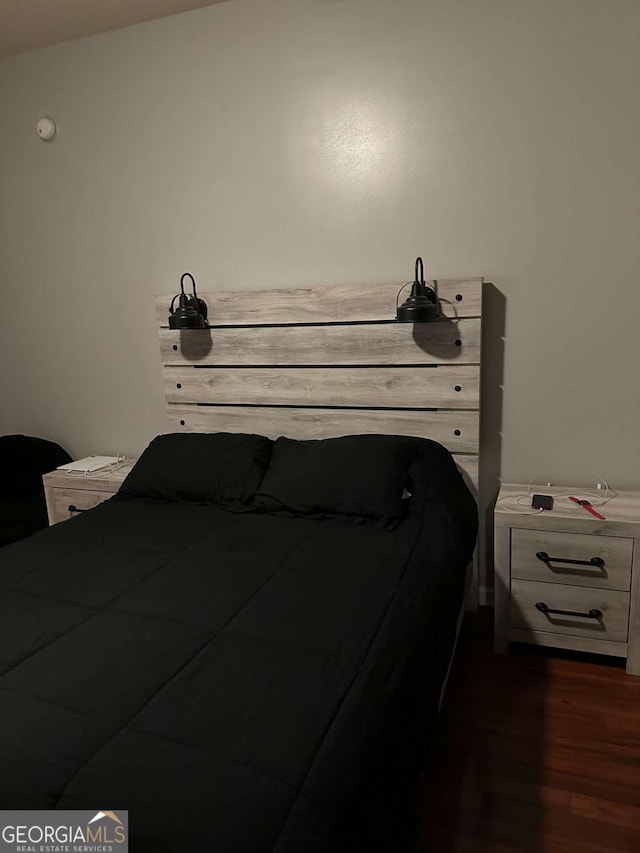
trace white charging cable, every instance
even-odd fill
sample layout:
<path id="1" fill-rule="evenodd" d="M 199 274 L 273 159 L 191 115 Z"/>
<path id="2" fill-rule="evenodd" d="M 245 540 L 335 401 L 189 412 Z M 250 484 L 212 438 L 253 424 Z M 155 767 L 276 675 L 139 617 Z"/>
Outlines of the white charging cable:
<path id="1" fill-rule="evenodd" d="M 107 477 L 116 472 L 126 465 L 131 460 L 122 454 L 118 454 L 115 462 L 94 469 L 90 469 L 83 471 L 65 470 L 66 476 L 74 478 L 89 478 L 99 479 L 103 477 Z"/>
<path id="2" fill-rule="evenodd" d="M 533 490 L 532 480 L 529 480 L 526 494 L 503 496 L 497 501 L 497 505 L 501 510 L 518 514 L 539 514 L 545 510 L 541 508 L 531 508 L 531 501 Z M 577 490 L 581 499 L 589 499 L 590 506 L 601 507 L 617 496 L 617 491 L 611 487 L 604 478 L 599 478 L 597 484 L 598 494 L 591 490 Z M 554 503 L 561 501 L 561 507 L 574 510 L 575 506 L 569 499 L 577 496 L 567 492 L 553 495 Z M 602 485 L 604 485 L 604 497 L 602 493 Z M 509 506 L 508 501 L 517 506 Z M 546 485 L 552 486 L 547 480 Z"/>

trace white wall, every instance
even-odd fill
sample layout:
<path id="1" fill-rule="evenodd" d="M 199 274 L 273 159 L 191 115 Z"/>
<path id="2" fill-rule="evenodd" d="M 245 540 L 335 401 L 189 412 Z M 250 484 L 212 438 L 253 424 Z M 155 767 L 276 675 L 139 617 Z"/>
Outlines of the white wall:
<path id="1" fill-rule="evenodd" d="M 487 441 L 507 480 L 537 478 L 588 483 L 601 475 L 620 487 L 640 487 L 638 443 L 640 336 L 639 238 L 640 158 L 640 4 L 634 0 L 234 0 L 216 6 L 0 61 L 0 277 L 3 300 L 0 327 L 2 390 L 1 430 L 34 433 L 60 440 L 74 454 L 139 451 L 166 423 L 153 309 L 153 293 L 176 291 L 181 272 L 194 271 L 201 290 L 412 278 L 414 256 L 423 254 L 431 277 L 484 275 L 505 299 L 504 394 L 500 396 L 501 321 L 490 322 L 488 394 L 492 409 Z M 60 134 L 50 146 L 37 139 L 34 122 L 44 113 L 56 117 Z"/>

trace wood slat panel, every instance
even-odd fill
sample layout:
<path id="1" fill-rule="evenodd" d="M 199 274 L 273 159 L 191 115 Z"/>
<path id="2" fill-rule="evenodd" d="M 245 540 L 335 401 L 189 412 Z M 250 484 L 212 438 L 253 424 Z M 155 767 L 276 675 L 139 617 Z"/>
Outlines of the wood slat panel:
<path id="1" fill-rule="evenodd" d="M 179 431 L 214 432 L 218 431 L 257 433 L 273 438 L 283 435 L 300 439 L 317 439 L 351 434 L 378 433 L 409 435 L 431 438 L 445 445 L 453 453 L 477 453 L 479 442 L 479 413 L 475 411 L 409 411 L 353 409 L 326 409 L 177 405 L 169 404 L 167 408 L 170 424 Z M 457 429 L 461 435 L 454 434 Z"/>
<path id="2" fill-rule="evenodd" d="M 511 578 L 511 627 L 515 628 L 619 642 L 627 642 L 629 605 L 629 592 L 546 583 Z M 569 611 L 588 612 L 592 609 L 599 609 L 603 615 L 601 619 L 542 614 L 535 606 L 536 601 L 547 603 L 549 607 Z"/>
<path id="3" fill-rule="evenodd" d="M 627 643 L 606 640 L 601 640 L 554 633 L 547 633 L 536 630 L 512 628 L 509 633 L 509 641 L 525 643 L 535 645 L 549 646 L 594 654 L 623 657 L 627 656 Z"/>
<path id="4" fill-rule="evenodd" d="M 522 529 L 514 528 L 512 532 L 511 565 L 511 577 L 527 580 L 630 591 L 633 545 L 634 539 L 628 538 L 566 532 Z M 552 558 L 548 562 L 539 560 L 536 555 L 541 551 L 545 552 Z M 593 557 L 602 559 L 604 565 L 598 566 L 589 563 Z M 567 559 L 583 561 L 583 566 L 562 562 Z"/>
<path id="5" fill-rule="evenodd" d="M 203 292 L 199 294 L 208 305 L 210 324 L 215 325 L 241 325 L 283 323 L 315 323 L 389 320 L 395 319 L 396 296 L 403 282 L 387 282 L 374 284 L 343 284 L 291 289 Z M 463 318 L 481 316 L 481 292 L 482 278 L 440 279 L 436 284 L 440 310 L 445 316 Z M 156 296 L 156 309 L 158 325 L 167 327 L 169 307 L 174 294 L 180 289 L 177 283 L 175 293 Z M 401 301 L 411 289 L 407 288 L 401 297 Z"/>
<path id="6" fill-rule="evenodd" d="M 480 319 L 467 319 L 454 323 L 447 321 L 412 325 L 395 323 L 375 325 L 242 328 L 179 331 L 159 330 L 162 360 L 165 365 L 194 365 L 205 366 L 244 365 L 251 366 L 274 365 L 334 365 L 469 364 L 478 364 L 480 360 Z M 461 346 L 456 346 L 455 340 L 461 340 Z"/>
<path id="7" fill-rule="evenodd" d="M 209 403 L 274 405 L 377 406 L 404 408 L 442 408 L 473 409 L 479 407 L 479 366 L 445 366 L 437 368 L 368 368 L 227 368 L 195 369 L 191 367 L 165 368 L 165 392 L 167 401 L 181 403 Z"/>
<path id="8" fill-rule="evenodd" d="M 539 487 L 541 491 L 554 497 L 554 509 L 549 512 L 530 514 L 520 512 L 514 516 L 513 508 L 522 510 L 517 501 L 529 494 L 530 488 L 529 484 L 502 484 L 500 491 L 500 501 L 494 513 L 494 526 L 516 526 L 514 521 L 517 517 L 517 528 L 542 529 L 546 531 L 567 531 L 589 534 L 600 533 L 600 523 L 580 506 L 570 501 L 567 496 L 567 487 L 551 486 Z M 639 521 L 638 506 L 640 499 L 640 491 L 620 491 L 614 501 L 606 504 L 606 535 L 634 538 L 639 536 L 638 525 Z M 579 486 L 573 486 L 577 491 L 579 497 L 582 490 Z"/>

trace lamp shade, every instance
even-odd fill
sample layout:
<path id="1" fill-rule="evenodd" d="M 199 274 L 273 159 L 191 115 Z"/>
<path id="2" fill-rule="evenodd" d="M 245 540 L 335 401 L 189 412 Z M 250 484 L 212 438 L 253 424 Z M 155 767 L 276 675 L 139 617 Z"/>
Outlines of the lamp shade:
<path id="1" fill-rule="evenodd" d="M 207 307 L 203 300 L 198 298 L 194 278 L 190 273 L 184 273 L 180 280 L 181 292 L 174 297 L 171 303 L 168 322 L 169 328 L 173 330 L 188 329 L 200 329 L 207 328 Z M 193 297 L 188 297 L 184 290 L 184 277 L 188 277 L 192 280 Z M 175 300 L 178 299 L 178 306 L 174 309 Z"/>
<path id="2" fill-rule="evenodd" d="M 438 319 L 437 299 L 434 290 L 425 283 L 423 269 L 423 261 L 419 256 L 416 260 L 415 279 L 412 286 L 410 295 L 401 306 L 397 307 L 397 313 L 396 318 L 398 322 L 412 323 L 419 322 L 430 322 Z"/>
<path id="3" fill-rule="evenodd" d="M 205 323 L 203 316 L 193 307 L 189 303 L 189 298 L 181 294 L 178 306 L 169 316 L 169 328 L 174 330 L 179 329 L 184 329 L 205 328 Z"/>

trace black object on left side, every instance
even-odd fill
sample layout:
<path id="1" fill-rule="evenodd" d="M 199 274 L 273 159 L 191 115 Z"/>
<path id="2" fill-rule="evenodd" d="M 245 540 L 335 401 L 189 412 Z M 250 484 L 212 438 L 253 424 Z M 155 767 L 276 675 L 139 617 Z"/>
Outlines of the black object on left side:
<path id="1" fill-rule="evenodd" d="M 58 444 L 41 438 L 22 435 L 0 436 L 0 463 L 3 473 L 0 483 L 0 547 L 24 538 L 48 526 L 48 522 L 42 475 L 58 467 L 71 461 L 70 455 Z"/>

